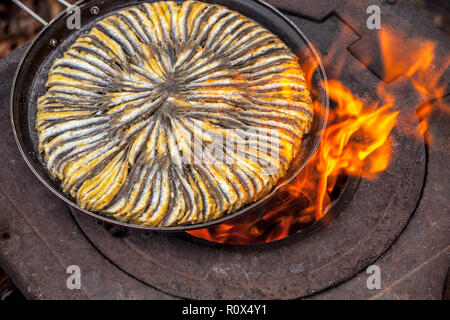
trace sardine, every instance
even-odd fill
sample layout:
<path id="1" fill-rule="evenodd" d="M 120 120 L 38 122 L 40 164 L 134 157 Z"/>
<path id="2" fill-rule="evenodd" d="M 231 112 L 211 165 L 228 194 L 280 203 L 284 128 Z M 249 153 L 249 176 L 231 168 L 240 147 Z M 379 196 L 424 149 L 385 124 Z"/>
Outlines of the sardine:
<path id="1" fill-rule="evenodd" d="M 79 36 L 53 64 L 48 75 L 45 94 L 38 99 L 36 122 L 39 145 L 50 175 L 60 180 L 62 189 L 82 207 L 129 223 L 155 227 L 200 224 L 225 216 L 267 195 L 286 173 L 294 158 L 300 151 L 302 139 L 310 130 L 314 115 L 310 93 L 297 56 L 275 35 L 249 18 L 223 6 L 195 1 L 186 1 L 181 4 L 173 1 L 161 1 L 128 7 L 94 23 L 90 30 Z M 276 152 L 267 152 L 276 145 Z"/>

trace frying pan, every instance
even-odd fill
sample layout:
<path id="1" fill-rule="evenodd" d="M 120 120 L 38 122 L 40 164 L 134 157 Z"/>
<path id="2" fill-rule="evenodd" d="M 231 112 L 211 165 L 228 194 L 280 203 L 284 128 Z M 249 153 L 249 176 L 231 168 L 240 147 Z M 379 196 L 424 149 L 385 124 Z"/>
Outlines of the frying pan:
<path id="1" fill-rule="evenodd" d="M 239 12 L 257 22 L 279 37 L 291 50 L 299 56 L 301 65 L 309 64 L 317 66 L 312 77 L 311 91 L 313 100 L 319 101 L 322 109 L 316 110 L 311 131 L 304 139 L 301 149 L 298 155 L 293 161 L 285 177 L 275 186 L 270 194 L 256 202 L 250 204 L 220 219 L 201 224 L 171 227 L 148 227 L 118 221 L 104 215 L 86 210 L 78 206 L 73 198 L 62 191 L 60 182 L 48 173 L 43 157 L 38 151 L 37 134 L 35 127 L 37 108 L 37 99 L 45 93 L 45 86 L 50 68 L 56 58 L 61 57 L 67 48 L 77 39 L 80 34 L 89 30 L 95 22 L 127 7 L 140 4 L 145 1 L 133 0 L 129 1 L 119 0 L 106 1 L 102 0 L 82 0 L 75 5 L 81 10 L 81 29 L 68 30 L 66 22 L 71 15 L 69 8 L 62 12 L 53 20 L 44 27 L 29 46 L 20 63 L 15 76 L 11 96 L 11 118 L 16 142 L 23 157 L 32 171 L 45 186 L 60 198 L 78 211 L 87 214 L 105 222 L 123 227 L 156 231 L 173 231 L 177 232 L 203 228 L 207 227 L 237 218 L 248 212 L 273 196 L 281 186 L 285 185 L 295 178 L 306 165 L 319 146 L 322 133 L 326 126 L 328 114 L 329 100 L 326 88 L 326 75 L 319 56 L 309 40 L 297 27 L 280 12 L 272 6 L 260 0 L 201 0 L 208 3 L 218 4 Z M 156 2 L 157 0 L 147 0 L 144 2 Z M 179 3 L 184 1 L 175 1 Z"/>

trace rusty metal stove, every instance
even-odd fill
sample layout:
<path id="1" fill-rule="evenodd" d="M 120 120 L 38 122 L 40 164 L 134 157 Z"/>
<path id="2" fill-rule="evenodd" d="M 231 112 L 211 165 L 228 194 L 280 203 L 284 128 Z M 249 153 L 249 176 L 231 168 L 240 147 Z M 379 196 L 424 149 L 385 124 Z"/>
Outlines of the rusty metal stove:
<path id="1" fill-rule="evenodd" d="M 0 61 L 0 69 L 5 78 L 0 87 L 1 100 L 0 123 L 4 130 L 0 140 L 2 148 L 0 174 L 0 264 L 28 298 L 63 298 L 117 299 L 128 298 L 161 299 L 191 298 L 196 299 L 292 299 L 296 298 L 325 299 L 442 298 L 449 261 L 449 205 L 448 192 L 450 185 L 448 160 L 450 140 L 449 115 L 436 113 L 429 125 L 435 142 L 427 148 L 423 140 L 406 135 L 401 127 L 408 124 L 400 122 L 394 132 L 393 158 L 389 167 L 374 181 L 354 181 L 345 190 L 335 208 L 337 212 L 326 223 L 273 244 L 253 246 L 227 246 L 206 244 L 181 234 L 162 234 L 126 230 L 96 222 L 92 218 L 73 212 L 40 184 L 23 162 L 15 145 L 9 123 L 8 104 L 12 77 L 23 50 L 18 51 Z M 365 7 L 376 2 L 382 9 L 382 22 L 401 30 L 406 34 L 418 33 L 437 42 L 439 52 L 449 52 L 448 39 L 425 20 L 405 1 L 331 1 L 272 0 L 271 2 L 287 12 L 316 45 L 325 57 L 334 45 L 346 56 L 343 74 L 337 74 L 332 60 L 324 66 L 331 77 L 335 76 L 359 96 L 376 101 L 376 88 L 380 83 L 400 101 L 399 110 L 412 111 L 432 98 L 411 95 L 412 89 L 404 78 L 384 79 L 376 38 L 378 33 L 365 27 Z M 367 290 L 365 269 L 372 264 L 378 265 L 383 273 L 381 290 Z M 82 271 L 82 290 L 69 290 L 66 286 L 68 265 L 79 265 Z M 344 72 L 358 67 L 363 71 L 356 73 Z M 415 44 L 405 40 L 405 49 Z M 449 91 L 441 99 L 450 100 Z M 444 77 L 448 84 L 450 76 L 448 71 Z"/>

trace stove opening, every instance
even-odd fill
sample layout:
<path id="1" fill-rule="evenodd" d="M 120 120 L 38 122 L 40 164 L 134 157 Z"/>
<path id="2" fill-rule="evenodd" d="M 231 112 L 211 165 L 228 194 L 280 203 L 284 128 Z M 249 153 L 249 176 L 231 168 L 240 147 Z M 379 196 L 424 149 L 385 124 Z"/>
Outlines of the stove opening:
<path id="1" fill-rule="evenodd" d="M 329 196 L 329 204 L 325 210 L 325 215 L 319 217 L 316 212 L 314 197 L 309 196 L 302 192 L 296 194 L 292 192 L 301 177 L 275 194 L 262 205 L 252 210 L 242 217 L 238 217 L 234 221 L 228 222 L 211 227 L 187 232 L 189 236 L 198 239 L 202 242 L 223 244 L 230 245 L 254 245 L 271 243 L 285 239 L 297 234 L 315 224 L 327 223 L 333 214 L 338 213 L 337 204 L 341 199 L 345 190 L 347 194 L 351 194 L 349 185 L 353 185 L 350 181 L 349 176 L 342 174 L 336 178 L 336 182 L 330 191 Z"/>

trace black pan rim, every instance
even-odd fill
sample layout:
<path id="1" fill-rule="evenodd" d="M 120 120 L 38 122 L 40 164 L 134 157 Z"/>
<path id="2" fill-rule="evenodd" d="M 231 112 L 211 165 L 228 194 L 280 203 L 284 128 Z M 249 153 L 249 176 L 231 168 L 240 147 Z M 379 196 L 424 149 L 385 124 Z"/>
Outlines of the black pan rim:
<path id="1" fill-rule="evenodd" d="M 57 190 L 51 185 L 37 171 L 26 153 L 18 135 L 14 115 L 14 98 L 17 93 L 16 86 L 17 79 L 28 56 L 31 49 L 40 39 L 41 35 L 48 31 L 52 26 L 53 22 L 59 19 L 66 14 L 70 7 L 61 12 L 42 29 L 28 46 L 18 65 L 13 81 L 10 97 L 10 109 L 11 123 L 13 130 L 14 139 L 23 159 L 34 174 L 44 186 L 59 198 L 72 207 L 77 211 L 109 224 L 131 229 L 147 231 L 166 232 L 179 232 L 195 230 L 207 228 L 226 222 L 230 222 L 234 219 L 250 211 L 271 197 L 283 186 L 291 182 L 304 168 L 318 149 L 321 141 L 321 136 L 319 136 L 309 153 L 305 158 L 302 164 L 295 172 L 291 178 L 275 186 L 270 193 L 257 201 L 247 205 L 221 218 L 200 224 L 184 225 L 169 227 L 153 227 L 134 224 L 121 221 L 81 208 L 65 194 Z M 322 115 L 322 124 L 318 130 L 323 132 L 327 125 L 329 109 L 329 101 L 327 81 L 327 76 L 321 58 L 313 44 L 297 25 L 296 25 L 280 11 L 270 4 L 262 0 L 249 0 L 267 9 L 280 18 L 301 37 L 313 55 L 318 64 L 315 72 L 319 72 L 323 87 L 325 109 Z M 82 0 L 73 5 L 78 6 L 89 2 L 89 0 Z"/>

